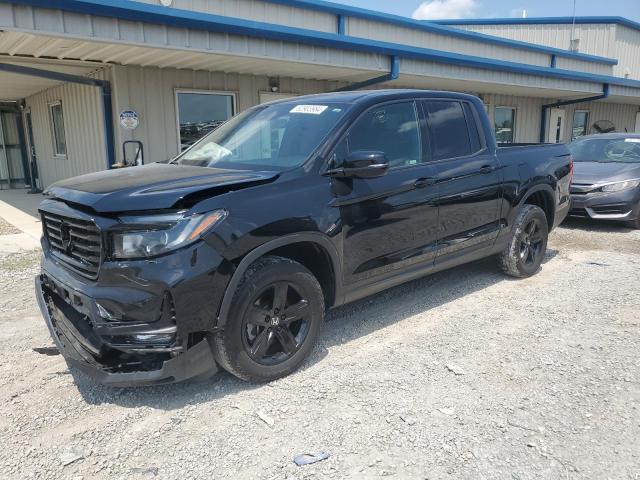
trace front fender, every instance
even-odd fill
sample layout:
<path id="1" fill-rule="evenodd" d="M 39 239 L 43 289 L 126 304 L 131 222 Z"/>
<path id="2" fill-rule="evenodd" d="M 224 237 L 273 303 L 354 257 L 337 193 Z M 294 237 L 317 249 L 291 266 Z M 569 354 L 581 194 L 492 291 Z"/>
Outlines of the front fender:
<path id="1" fill-rule="evenodd" d="M 246 254 L 239 263 L 228 284 L 222 300 L 217 319 L 217 327 L 220 328 L 225 325 L 230 311 L 232 299 L 236 290 L 249 266 L 259 258 L 277 249 L 282 247 L 299 243 L 307 242 L 315 244 L 327 253 L 331 261 L 334 275 L 335 295 L 335 299 L 334 304 L 342 304 L 344 295 L 342 285 L 342 267 L 338 251 L 330 239 L 324 234 L 317 232 L 302 232 L 284 236 L 267 242 L 255 248 Z"/>

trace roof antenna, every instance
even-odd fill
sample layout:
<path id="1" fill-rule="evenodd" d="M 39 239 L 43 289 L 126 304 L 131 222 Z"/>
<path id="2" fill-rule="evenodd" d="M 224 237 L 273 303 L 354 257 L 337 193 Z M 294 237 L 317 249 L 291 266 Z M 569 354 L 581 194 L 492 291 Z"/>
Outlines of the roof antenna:
<path id="1" fill-rule="evenodd" d="M 570 50 L 576 52 L 579 50 L 579 38 L 575 38 L 576 11 L 576 0 L 573 0 L 573 6 L 572 23 L 570 41 Z"/>

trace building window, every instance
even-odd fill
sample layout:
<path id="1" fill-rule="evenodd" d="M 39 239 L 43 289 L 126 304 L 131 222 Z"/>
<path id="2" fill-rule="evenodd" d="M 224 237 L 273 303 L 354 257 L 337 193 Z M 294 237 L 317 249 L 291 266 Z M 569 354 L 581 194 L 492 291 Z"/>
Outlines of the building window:
<path id="1" fill-rule="evenodd" d="M 573 118 L 572 136 L 572 140 L 580 136 L 587 135 L 588 131 L 588 123 L 589 111 L 575 111 Z"/>
<path id="2" fill-rule="evenodd" d="M 515 138 L 515 117 L 516 109 L 512 107 L 495 107 L 494 120 L 494 129 L 497 143 L 513 143 Z"/>
<path id="3" fill-rule="evenodd" d="M 234 93 L 204 91 L 176 91 L 177 117 L 179 133 L 179 147 L 181 151 L 185 149 L 232 117 L 235 112 L 235 97 Z"/>
<path id="4" fill-rule="evenodd" d="M 58 101 L 49 105 L 51 126 L 53 141 L 54 155 L 58 157 L 66 157 L 67 153 L 67 148 L 64 124 L 64 121 L 62 105 L 60 101 Z"/>

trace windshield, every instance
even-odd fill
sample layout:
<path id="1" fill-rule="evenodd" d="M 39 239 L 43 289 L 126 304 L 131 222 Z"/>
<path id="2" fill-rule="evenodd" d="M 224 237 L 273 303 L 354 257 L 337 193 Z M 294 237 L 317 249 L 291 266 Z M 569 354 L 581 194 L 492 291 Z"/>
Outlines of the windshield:
<path id="1" fill-rule="evenodd" d="M 176 158 L 172 163 L 185 165 L 236 169 L 269 170 L 281 171 L 304 164 L 346 112 L 348 104 L 338 103 L 329 103 L 319 104 L 296 102 L 288 102 L 252 108 L 235 117 L 204 137 Z"/>
<path id="2" fill-rule="evenodd" d="M 578 139 L 568 145 L 574 161 L 579 162 L 599 162 L 640 163 L 640 138 L 598 138 Z"/>

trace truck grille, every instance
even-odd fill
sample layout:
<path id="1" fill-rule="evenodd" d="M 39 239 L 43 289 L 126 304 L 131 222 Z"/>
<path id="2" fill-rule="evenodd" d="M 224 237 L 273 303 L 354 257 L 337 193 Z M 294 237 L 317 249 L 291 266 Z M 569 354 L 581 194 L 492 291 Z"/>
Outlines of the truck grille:
<path id="1" fill-rule="evenodd" d="M 77 273 L 89 278 L 93 278 L 97 276 L 101 261 L 102 244 L 100 230 L 93 221 L 65 216 L 49 212 L 41 211 L 44 235 L 50 246 L 52 253 Z"/>

